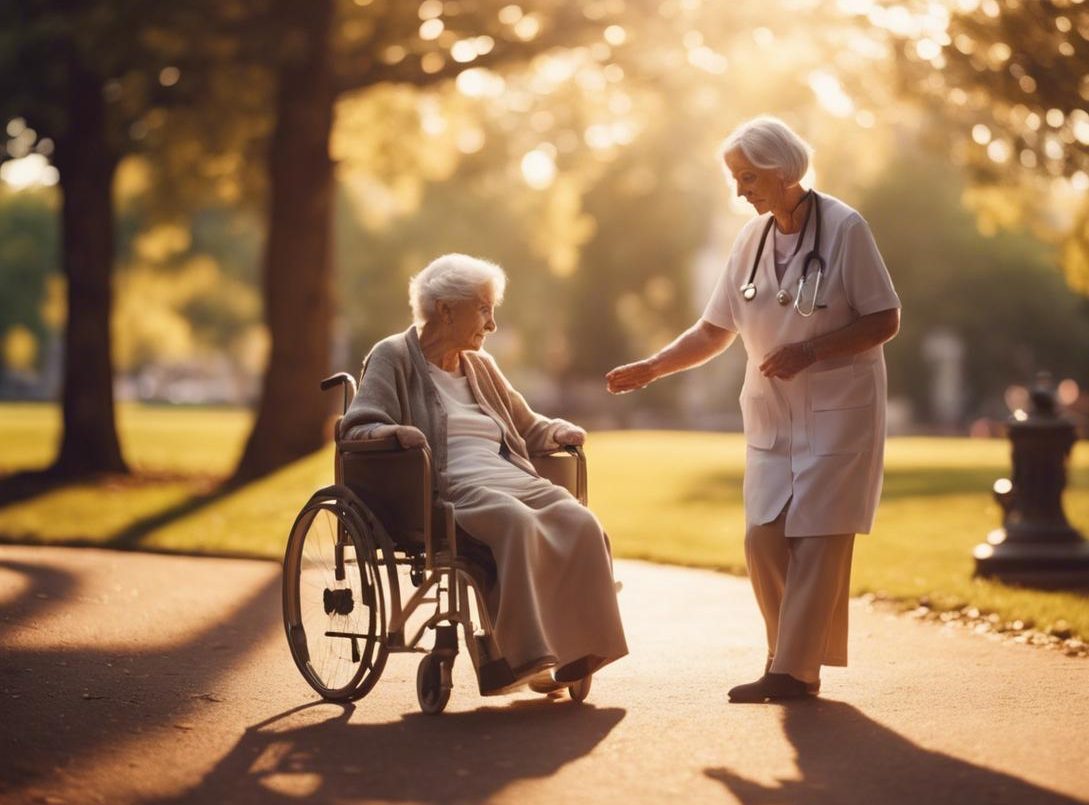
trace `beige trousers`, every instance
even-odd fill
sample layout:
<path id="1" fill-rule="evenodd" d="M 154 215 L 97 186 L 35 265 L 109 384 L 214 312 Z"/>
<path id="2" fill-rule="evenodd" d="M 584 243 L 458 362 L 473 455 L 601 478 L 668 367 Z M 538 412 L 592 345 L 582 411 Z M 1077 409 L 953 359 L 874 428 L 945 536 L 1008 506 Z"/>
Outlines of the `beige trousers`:
<path id="1" fill-rule="evenodd" d="M 854 534 L 786 538 L 785 533 L 786 508 L 783 512 L 771 523 L 750 526 L 746 534 L 745 549 L 751 583 L 765 622 L 771 672 L 788 674 L 806 682 L 817 682 L 821 665 L 847 666 L 847 650 L 849 585 Z"/>

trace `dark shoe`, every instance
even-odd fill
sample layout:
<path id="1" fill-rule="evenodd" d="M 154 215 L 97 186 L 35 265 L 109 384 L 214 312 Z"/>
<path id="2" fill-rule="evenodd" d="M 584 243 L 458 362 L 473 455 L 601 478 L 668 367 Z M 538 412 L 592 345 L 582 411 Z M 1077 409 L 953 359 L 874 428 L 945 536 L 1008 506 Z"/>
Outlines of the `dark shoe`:
<path id="1" fill-rule="evenodd" d="M 591 675 L 603 664 L 605 658 L 594 655 L 587 655 L 566 664 L 554 671 L 554 677 L 557 682 L 566 685 L 579 681 Z"/>
<path id="2" fill-rule="evenodd" d="M 556 658 L 550 655 L 546 655 L 512 670 L 506 660 L 502 658 L 485 663 L 478 671 L 478 682 L 481 695 L 488 696 L 505 694 L 527 685 L 532 678 L 556 665 Z"/>
<path id="3" fill-rule="evenodd" d="M 821 681 L 819 678 L 814 682 L 810 682 L 806 683 L 807 687 L 807 692 L 811 695 L 815 695 L 819 694 L 821 687 Z M 765 667 L 765 674 L 769 673 L 773 661 L 770 657 L 766 662 Z"/>
<path id="4" fill-rule="evenodd" d="M 534 692 L 546 695 L 556 693 L 563 690 L 564 686 L 556 681 L 551 670 L 544 670 L 539 672 L 529 680 L 528 685 L 530 690 Z"/>
<path id="5" fill-rule="evenodd" d="M 803 698 L 808 696 L 815 695 L 815 690 L 811 692 L 811 688 L 814 683 L 807 683 L 788 674 L 769 672 L 755 682 L 734 687 L 728 693 L 730 702 L 741 703 L 762 703 L 766 701 L 770 701 Z"/>

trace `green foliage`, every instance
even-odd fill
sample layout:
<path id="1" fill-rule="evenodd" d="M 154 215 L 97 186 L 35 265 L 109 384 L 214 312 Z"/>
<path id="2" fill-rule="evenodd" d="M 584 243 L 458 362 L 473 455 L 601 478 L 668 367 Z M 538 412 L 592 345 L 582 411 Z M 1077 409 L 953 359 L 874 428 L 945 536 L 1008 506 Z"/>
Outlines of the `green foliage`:
<path id="1" fill-rule="evenodd" d="M 1089 375 L 1089 322 L 1084 301 L 1069 291 L 1055 267 L 1055 255 L 1036 239 L 1022 232 L 1004 231 L 992 236 L 982 235 L 960 201 L 966 186 L 943 163 L 907 150 L 862 198 L 859 207 L 872 226 L 904 306 L 901 333 L 887 350 L 891 394 L 910 397 L 920 413 L 926 412 L 929 369 L 925 363 L 923 341 L 940 329 L 950 330 L 964 340 L 966 351 L 965 369 L 970 411 L 1001 399 L 1003 388 L 1012 383 L 1029 383 L 1037 371 L 1048 370 L 1058 377 Z M 1004 409 L 991 409 L 990 415 L 1005 416 Z"/>
<path id="2" fill-rule="evenodd" d="M 49 276 L 56 277 L 58 237 L 55 205 L 51 193 L 25 191 L 20 193 L 0 192 L 0 289 L 0 340 L 13 326 L 25 327 L 42 345 L 50 329 L 43 309 Z M 40 363 L 42 350 L 38 349 L 38 358 Z"/>
<path id="3" fill-rule="evenodd" d="M 1018 166 L 1052 175 L 1068 175 L 1089 170 L 1089 113 L 1085 108 L 1089 98 L 1089 11 L 1075 3 L 1004 0 L 955 11 L 942 38 L 901 42 L 900 56 L 905 76 L 916 92 L 933 100 L 950 120 L 957 122 L 958 149 L 982 172 L 994 175 Z"/>

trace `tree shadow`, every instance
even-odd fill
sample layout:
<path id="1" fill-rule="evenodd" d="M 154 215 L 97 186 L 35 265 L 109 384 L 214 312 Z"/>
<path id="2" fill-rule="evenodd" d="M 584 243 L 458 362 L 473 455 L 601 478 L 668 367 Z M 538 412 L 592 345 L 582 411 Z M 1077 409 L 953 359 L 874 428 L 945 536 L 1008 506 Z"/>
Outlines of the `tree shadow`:
<path id="1" fill-rule="evenodd" d="M 1035 785 L 1010 774 L 988 769 L 917 745 L 871 719 L 849 704 L 822 699 L 792 703 L 783 707 L 783 730 L 796 752 L 798 780 L 784 780 L 776 787 L 762 785 L 726 768 L 704 769 L 707 776 L 724 784 L 743 805 L 827 805 L 872 805 L 879 802 L 888 805 L 961 805 L 965 803 L 1031 803 L 1035 805 L 1078 805 L 1082 802 Z"/>
<path id="2" fill-rule="evenodd" d="M 0 477 L 0 509 L 13 505 L 31 500 L 72 482 L 71 479 L 49 469 L 20 471 Z"/>
<path id="3" fill-rule="evenodd" d="M 100 547 L 128 550 L 141 548 L 143 540 L 154 531 L 164 527 L 179 519 L 192 515 L 234 493 L 240 487 L 224 483 L 207 492 L 195 495 L 157 512 L 135 520 L 102 543 Z M 220 556 L 226 555 L 216 552 Z"/>
<path id="4" fill-rule="evenodd" d="M 279 628 L 279 576 L 275 576 L 238 602 L 237 606 L 187 642 L 169 647 L 140 648 L 139 634 L 135 634 L 131 649 L 66 648 L 66 618 L 49 619 L 57 633 L 46 635 L 47 648 L 13 647 L 9 638 L 16 630 L 40 630 L 43 618 L 81 602 L 81 583 L 66 570 L 4 558 L 0 566 L 28 578 L 29 584 L 13 601 L 5 603 L 0 620 L 0 699 L 3 703 L 0 732 L 0 794 L 29 785 L 48 785 L 55 781 L 56 770 L 78 757 L 147 732 L 177 723 L 202 700 L 213 706 L 218 699 L 209 694 L 260 645 L 262 637 Z M 133 622 L 153 635 L 156 625 L 136 617 Z"/>
<path id="5" fill-rule="evenodd" d="M 354 707 L 320 702 L 291 709 L 247 729 L 240 741 L 194 789 L 164 803 L 294 803 L 305 797 L 309 801 L 372 800 L 388 802 L 485 801 L 516 781 L 549 777 L 565 765 L 590 753 L 626 715 L 622 708 L 600 709 L 563 700 L 542 699 L 437 716 L 412 714 L 385 724 L 351 724 Z M 330 718 L 297 726 L 283 726 L 295 715 L 314 706 L 334 710 Z"/>
<path id="6" fill-rule="evenodd" d="M 47 543 L 52 546 L 89 547 L 124 550 L 144 549 L 143 541 L 151 533 L 176 521 L 194 514 L 240 490 L 241 486 L 227 482 L 214 483 L 199 476 L 183 476 L 167 473 L 146 473 L 140 476 L 105 476 L 97 480 L 118 478 L 122 483 L 135 485 L 159 483 L 184 479 L 207 481 L 209 488 L 165 508 L 136 519 L 105 539 L 90 539 L 78 536 L 51 538 Z M 74 479 L 47 471 L 27 471 L 0 478 L 0 509 L 26 502 L 73 484 L 87 483 L 88 479 Z M 34 540 L 23 539 L 0 534 L 0 543 L 15 544 L 34 544 Z M 228 557 L 233 554 L 220 552 L 219 556 Z M 170 553 L 184 553 L 184 551 L 166 551 Z"/>

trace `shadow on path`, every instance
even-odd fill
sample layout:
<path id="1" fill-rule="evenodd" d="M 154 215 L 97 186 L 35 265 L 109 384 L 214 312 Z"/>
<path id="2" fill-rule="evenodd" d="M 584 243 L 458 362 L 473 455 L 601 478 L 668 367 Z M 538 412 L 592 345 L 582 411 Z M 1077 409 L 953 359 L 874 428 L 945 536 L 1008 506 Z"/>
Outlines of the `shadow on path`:
<path id="1" fill-rule="evenodd" d="M 963 805 L 967 803 L 1015 803 L 1022 805 L 1076 805 L 1082 802 L 1032 784 L 1016 777 L 923 748 L 872 720 L 847 703 L 819 699 L 783 706 L 783 730 L 796 752 L 797 780 L 783 780 L 777 787 L 764 786 L 726 768 L 705 769 L 705 775 L 724 784 L 743 805 L 825 805 L 830 802 L 839 805 L 920 805 Z"/>
<path id="2" fill-rule="evenodd" d="M 74 638 L 77 646 L 84 636 L 64 634 L 67 610 L 83 605 L 79 580 L 68 571 L 41 565 L 3 559 L 0 567 L 21 574 L 30 583 L 12 602 L 4 603 L 0 624 L 0 793 L 30 784 L 55 782 L 57 773 L 77 758 L 149 732 L 185 729 L 193 707 L 215 707 L 220 700 L 214 692 L 270 632 L 279 628 L 279 577 L 273 577 L 189 641 L 162 647 L 154 621 L 135 617 L 131 648 L 101 649 L 64 646 Z M 10 638 L 16 631 L 55 628 L 41 638 L 44 648 L 13 647 Z M 142 628 L 156 648 L 143 648 Z M 56 613 L 63 617 L 49 619 L 50 627 L 42 626 L 43 618 Z"/>
<path id="3" fill-rule="evenodd" d="M 591 752 L 625 716 L 624 709 L 577 705 L 567 700 L 542 699 L 437 716 L 413 714 L 385 724 L 351 724 L 353 706 L 316 703 L 293 709 L 248 728 L 243 737 L 197 787 L 180 798 L 162 803 L 294 803 L 305 797 L 309 801 L 353 801 L 357 799 L 385 801 L 484 801 L 515 781 L 548 777 L 565 765 Z M 332 718 L 299 726 L 287 726 L 293 716 L 314 708 L 330 711 Z"/>

